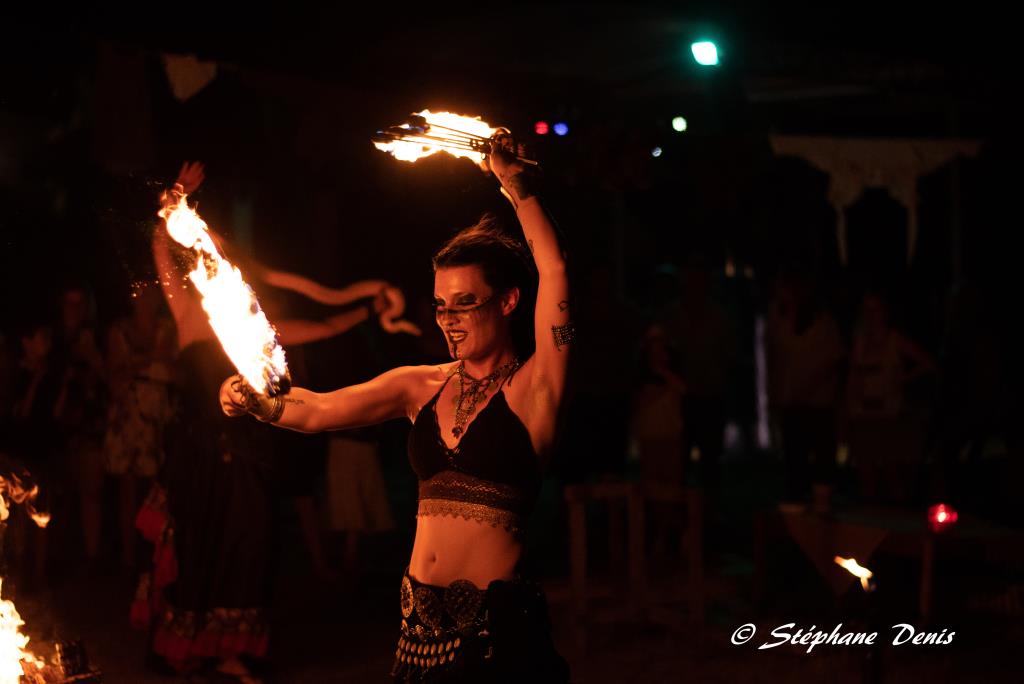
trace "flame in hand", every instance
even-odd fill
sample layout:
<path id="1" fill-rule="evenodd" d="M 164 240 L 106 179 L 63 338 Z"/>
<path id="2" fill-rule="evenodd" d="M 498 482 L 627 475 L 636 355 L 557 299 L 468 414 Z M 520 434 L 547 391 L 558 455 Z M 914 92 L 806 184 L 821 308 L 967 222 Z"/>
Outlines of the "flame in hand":
<path id="1" fill-rule="evenodd" d="M 188 276 L 202 297 L 202 305 L 208 316 L 211 325 L 224 350 L 239 372 L 256 392 L 272 396 L 289 391 L 290 382 L 284 351 L 279 343 L 276 331 L 268 320 L 251 288 L 246 284 L 240 271 L 221 254 L 211 235 L 205 222 L 186 202 L 186 196 L 179 184 L 163 194 L 163 207 L 158 214 L 165 219 L 168 234 L 177 242 L 195 252 L 195 267 Z"/>
<path id="2" fill-rule="evenodd" d="M 490 140 L 497 130 L 477 117 L 464 116 L 447 112 L 434 112 L 424 110 L 412 116 L 410 121 L 380 132 L 381 138 L 374 141 L 375 147 L 394 156 L 398 160 L 413 162 L 442 151 L 456 157 L 467 158 L 478 164 L 482 163 L 490 148 L 481 144 Z"/>

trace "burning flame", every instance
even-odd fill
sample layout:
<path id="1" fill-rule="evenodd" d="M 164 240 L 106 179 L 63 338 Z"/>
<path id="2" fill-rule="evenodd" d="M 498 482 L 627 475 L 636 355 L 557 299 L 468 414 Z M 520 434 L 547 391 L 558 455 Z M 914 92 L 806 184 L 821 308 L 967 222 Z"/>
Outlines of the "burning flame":
<path id="1" fill-rule="evenodd" d="M 437 135 L 431 135 L 409 123 L 402 124 L 394 129 L 402 137 L 384 142 L 373 142 L 377 149 L 391 154 L 398 160 L 413 162 L 442 151 L 456 157 L 467 158 L 479 164 L 486 158 L 484 152 L 473 148 L 468 142 L 471 138 L 490 139 L 497 131 L 478 117 L 469 117 L 446 112 L 433 113 L 428 110 L 424 110 L 415 115 L 423 118 L 430 127 L 439 129 Z M 440 136 L 447 140 L 437 140 Z M 466 140 L 465 144 L 459 140 Z"/>
<path id="2" fill-rule="evenodd" d="M 20 629 L 24 624 L 13 603 L 0 597 L 0 684 L 18 684 L 22 681 L 22 677 L 34 666 L 37 670 L 42 670 L 46 663 L 25 649 L 30 639 L 27 635 L 21 634 Z M 0 588 L 2 588 L 2 580 L 0 580 Z"/>
<path id="3" fill-rule="evenodd" d="M 29 641 L 29 637 L 19 632 L 24 623 L 12 602 L 0 598 L 0 684 L 18 684 L 25 681 L 24 676 L 31 673 L 32 665 L 38 670 L 45 668 L 45 662 L 37 658 L 25 649 Z M 39 493 L 38 485 L 27 486 L 22 478 L 4 464 L 4 474 L 0 476 L 0 526 L 4 525 L 10 514 L 10 504 L 21 504 L 39 527 L 46 527 L 50 519 L 50 514 L 38 512 L 33 505 Z M 30 477 L 27 472 L 22 472 L 23 477 Z M 37 678 L 30 677 L 30 681 L 37 681 Z M 2 590 L 2 578 L 0 578 L 0 590 Z"/>
<path id="4" fill-rule="evenodd" d="M 873 577 L 873 573 L 869 570 L 859 565 L 855 559 L 845 559 L 837 555 L 834 559 L 835 562 L 855 576 L 859 578 L 863 589 L 867 591 L 871 590 L 869 580 Z"/>
<path id="5" fill-rule="evenodd" d="M 18 504 L 23 504 L 30 516 L 39 527 L 45 528 L 50 520 L 50 514 L 37 511 L 33 505 L 39 493 L 38 485 L 34 485 L 27 489 L 19 477 L 11 472 L 5 476 L 0 474 L 0 522 L 6 521 L 10 514 L 9 501 Z"/>
<path id="6" fill-rule="evenodd" d="M 221 255 L 205 223 L 186 202 L 186 195 L 177 187 L 163 195 L 164 206 L 158 214 L 165 219 L 169 235 L 177 242 L 195 251 L 196 265 L 189 277 L 202 296 L 202 305 L 208 316 L 211 325 L 227 355 L 250 386 L 258 393 L 274 395 L 280 391 L 287 391 L 288 373 L 284 351 L 278 342 L 277 335 L 260 306 L 252 290 L 245 282 L 240 271 Z"/>

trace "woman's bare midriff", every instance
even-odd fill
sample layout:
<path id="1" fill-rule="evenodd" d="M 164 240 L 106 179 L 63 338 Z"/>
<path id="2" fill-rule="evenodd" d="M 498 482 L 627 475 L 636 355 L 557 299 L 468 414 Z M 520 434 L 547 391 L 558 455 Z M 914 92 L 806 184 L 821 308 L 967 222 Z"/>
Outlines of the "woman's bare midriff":
<path id="1" fill-rule="evenodd" d="M 417 528 L 409 571 L 413 578 L 423 583 L 438 586 L 447 586 L 457 579 L 471 580 L 478 588 L 485 589 L 491 581 L 512 579 L 522 551 L 522 545 L 512 534 L 503 528 L 472 520 L 447 516 L 419 516 L 417 520 Z"/>

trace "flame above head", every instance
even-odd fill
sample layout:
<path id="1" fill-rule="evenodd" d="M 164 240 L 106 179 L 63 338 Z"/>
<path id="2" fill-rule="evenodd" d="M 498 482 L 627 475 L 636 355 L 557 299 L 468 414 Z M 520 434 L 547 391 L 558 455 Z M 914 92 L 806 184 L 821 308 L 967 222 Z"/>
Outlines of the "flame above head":
<path id="1" fill-rule="evenodd" d="M 15 606 L 11 601 L 0 598 L 0 684 L 20 684 L 26 674 L 30 673 L 32 668 L 42 670 L 46 666 L 45 662 L 26 650 L 30 638 L 26 635 L 22 634 L 20 630 L 24 623 Z M 2 589 L 2 579 L 0 579 L 0 589 Z"/>
<path id="2" fill-rule="evenodd" d="M 852 574 L 860 579 L 862 587 L 865 591 L 869 591 L 871 587 L 869 580 L 873 577 L 873 573 L 869 570 L 859 565 L 855 559 L 845 559 L 839 556 L 835 556 L 834 561 Z"/>
<path id="3" fill-rule="evenodd" d="M 260 307 L 256 296 L 244 280 L 240 271 L 221 254 L 211 235 L 205 222 L 186 201 L 186 195 L 177 188 L 163 195 L 164 206 L 158 214 L 165 220 L 168 233 L 176 242 L 194 251 L 196 260 L 189 277 L 202 297 L 202 304 L 210 323 L 226 354 L 250 386 L 258 393 L 272 395 L 288 391 L 290 383 L 284 350 L 279 343 L 275 330 Z"/>
<path id="4" fill-rule="evenodd" d="M 489 140 L 499 129 L 492 127 L 478 117 L 464 116 L 447 112 L 434 112 L 426 109 L 412 116 L 406 123 L 381 131 L 374 143 L 375 147 L 403 161 L 413 162 L 442 151 L 456 157 L 469 159 L 478 164 L 482 162 L 490 149 Z"/>

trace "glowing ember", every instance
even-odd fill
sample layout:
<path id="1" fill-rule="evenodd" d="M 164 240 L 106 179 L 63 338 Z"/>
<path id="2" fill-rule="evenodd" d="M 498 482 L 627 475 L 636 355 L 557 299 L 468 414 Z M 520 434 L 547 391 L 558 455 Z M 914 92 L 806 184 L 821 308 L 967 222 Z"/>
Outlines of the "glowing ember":
<path id="1" fill-rule="evenodd" d="M 377 149 L 391 154 L 397 159 L 411 162 L 443 151 L 456 157 L 467 158 L 478 164 L 482 162 L 489 147 L 480 145 L 489 140 L 498 129 L 492 127 L 478 117 L 463 116 L 446 112 L 433 113 L 428 110 L 424 110 L 412 117 L 410 121 L 382 132 L 384 139 L 373 142 Z"/>
<path id="2" fill-rule="evenodd" d="M 202 297 L 202 305 L 208 316 L 211 325 L 226 353 L 240 373 L 255 391 L 272 396 L 288 390 L 290 382 L 283 348 L 279 344 L 276 332 L 261 309 L 254 293 L 244 280 L 240 271 L 221 255 L 208 230 L 207 225 L 187 203 L 179 185 L 162 196 L 163 206 L 159 214 L 165 220 L 169 234 L 176 242 L 195 251 L 196 264 L 189 277 Z"/>
<path id="3" fill-rule="evenodd" d="M 873 577 L 873 573 L 869 570 L 859 565 L 855 559 L 847 559 L 837 556 L 833 559 L 836 563 L 860 579 L 862 587 L 865 591 L 870 591 L 870 586 L 869 580 Z"/>
<path id="4" fill-rule="evenodd" d="M 22 677 L 33 668 L 41 671 L 45 666 L 45 662 L 25 650 L 30 638 L 20 633 L 20 629 L 24 624 L 14 605 L 11 601 L 0 598 L 0 684 L 18 684 L 22 681 Z M 0 580 L 0 589 L 2 589 L 2 580 Z"/>
<path id="5" fill-rule="evenodd" d="M 934 532 L 941 532 L 956 523 L 958 519 L 958 512 L 953 508 L 945 504 L 938 504 L 929 508 L 928 515 L 929 525 Z"/>

